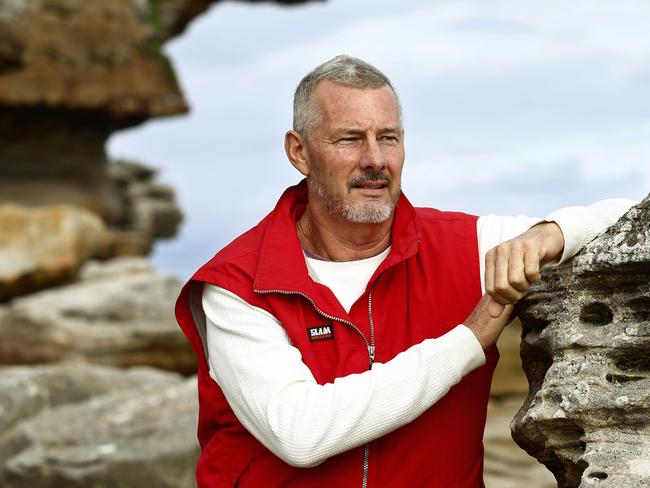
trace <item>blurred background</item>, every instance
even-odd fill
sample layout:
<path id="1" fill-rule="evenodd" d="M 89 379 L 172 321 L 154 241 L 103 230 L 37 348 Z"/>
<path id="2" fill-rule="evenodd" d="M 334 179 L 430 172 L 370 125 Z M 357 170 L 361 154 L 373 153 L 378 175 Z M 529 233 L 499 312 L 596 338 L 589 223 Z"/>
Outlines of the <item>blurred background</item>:
<path id="1" fill-rule="evenodd" d="M 257 222 L 271 209 L 283 189 L 301 179 L 283 155 L 283 133 L 291 127 L 292 92 L 303 75 L 321 62 L 344 52 L 373 63 L 393 80 L 403 104 L 407 155 L 402 187 L 413 204 L 474 213 L 542 216 L 562 206 L 587 204 L 606 197 L 644 198 L 650 185 L 650 36 L 646 31 L 650 5 L 639 0 L 558 2 L 490 1 L 359 0 L 236 2 L 201 0 L 0 0 L 0 365 L 0 487 L 171 486 L 193 486 L 193 467 L 197 454 L 194 358 L 172 317 L 173 304 L 181 282 L 225 244 Z M 551 475 L 510 440 L 508 423 L 522 402 L 528 385 L 520 370 L 517 326 L 509 328 L 500 341 L 502 360 L 495 380 L 486 433 L 486 484 L 495 488 L 556 486 Z"/>

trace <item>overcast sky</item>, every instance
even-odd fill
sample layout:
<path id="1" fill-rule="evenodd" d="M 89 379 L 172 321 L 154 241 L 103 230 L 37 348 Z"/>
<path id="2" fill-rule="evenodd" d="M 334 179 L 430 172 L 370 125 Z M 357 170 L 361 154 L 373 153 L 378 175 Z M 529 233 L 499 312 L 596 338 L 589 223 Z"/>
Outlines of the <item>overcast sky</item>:
<path id="1" fill-rule="evenodd" d="M 222 2 L 194 22 L 183 36 L 165 45 L 193 111 L 187 116 L 159 119 L 114 135 L 107 146 L 111 157 L 133 159 L 160 168 L 160 180 L 174 185 L 186 219 L 177 239 L 157 244 L 153 259 L 158 268 L 184 279 L 229 241 L 259 221 L 270 210 L 285 187 L 301 179 L 284 156 L 282 137 L 291 124 L 291 97 L 297 83 L 311 68 L 343 52 L 372 62 L 392 79 L 402 102 L 405 118 L 406 162 L 403 177 L 403 191 L 415 205 L 477 213 L 544 215 L 561 206 L 586 204 L 617 195 L 641 200 L 650 190 L 650 3 L 645 0 L 587 0 L 534 2 L 526 0 L 436 0 L 331 0 L 295 7 Z"/>

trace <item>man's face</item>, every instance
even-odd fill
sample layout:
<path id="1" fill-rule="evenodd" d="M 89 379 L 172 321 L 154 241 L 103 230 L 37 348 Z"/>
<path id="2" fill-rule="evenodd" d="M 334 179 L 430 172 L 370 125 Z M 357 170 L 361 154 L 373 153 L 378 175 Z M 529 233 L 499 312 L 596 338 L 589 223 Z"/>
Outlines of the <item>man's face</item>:
<path id="1" fill-rule="evenodd" d="M 327 81 L 318 84 L 313 93 L 313 101 L 320 109 L 320 118 L 314 125 L 307 141 L 309 164 L 308 183 L 313 201 L 309 204 L 320 205 L 330 215 L 349 222 L 364 223 L 381 223 L 390 218 L 400 193 L 401 173 L 405 155 L 402 129 L 397 98 L 389 86 L 364 89 L 347 87 Z"/>

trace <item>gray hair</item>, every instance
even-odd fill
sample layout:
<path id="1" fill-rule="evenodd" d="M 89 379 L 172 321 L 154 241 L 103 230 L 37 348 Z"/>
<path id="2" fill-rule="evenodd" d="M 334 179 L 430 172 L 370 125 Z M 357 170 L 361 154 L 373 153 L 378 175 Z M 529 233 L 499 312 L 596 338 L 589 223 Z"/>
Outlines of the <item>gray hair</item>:
<path id="1" fill-rule="evenodd" d="M 339 55 L 315 68 L 301 80 L 294 94 L 293 113 L 293 129 L 308 138 L 320 116 L 320 109 L 312 100 L 313 91 L 320 82 L 325 80 L 348 87 L 359 88 L 380 88 L 388 85 L 396 95 L 400 117 L 400 123 L 402 116 L 400 103 L 396 92 L 389 78 L 376 68 L 363 60 L 347 55 Z"/>

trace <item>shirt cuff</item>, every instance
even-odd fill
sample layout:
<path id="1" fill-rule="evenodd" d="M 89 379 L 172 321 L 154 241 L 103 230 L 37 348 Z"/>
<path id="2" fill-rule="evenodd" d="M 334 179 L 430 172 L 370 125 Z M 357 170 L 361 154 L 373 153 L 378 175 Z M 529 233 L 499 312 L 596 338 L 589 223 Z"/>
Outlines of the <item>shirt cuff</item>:
<path id="1" fill-rule="evenodd" d="M 464 325 L 461 324 L 437 339 L 437 340 L 447 353 L 461 375 L 464 376 L 475 369 L 485 364 L 486 360 L 484 352 L 478 340 L 472 331 Z"/>
<path id="2" fill-rule="evenodd" d="M 589 242 L 595 238 L 602 229 L 598 226 L 592 224 L 589 218 L 590 216 L 584 212 L 584 208 L 580 207 L 566 207 L 566 208 L 556 211 L 547 216 L 544 220 L 548 222 L 555 222 L 561 229 L 564 239 L 564 246 L 562 254 L 559 260 L 555 264 L 561 264 L 574 256 Z"/>

